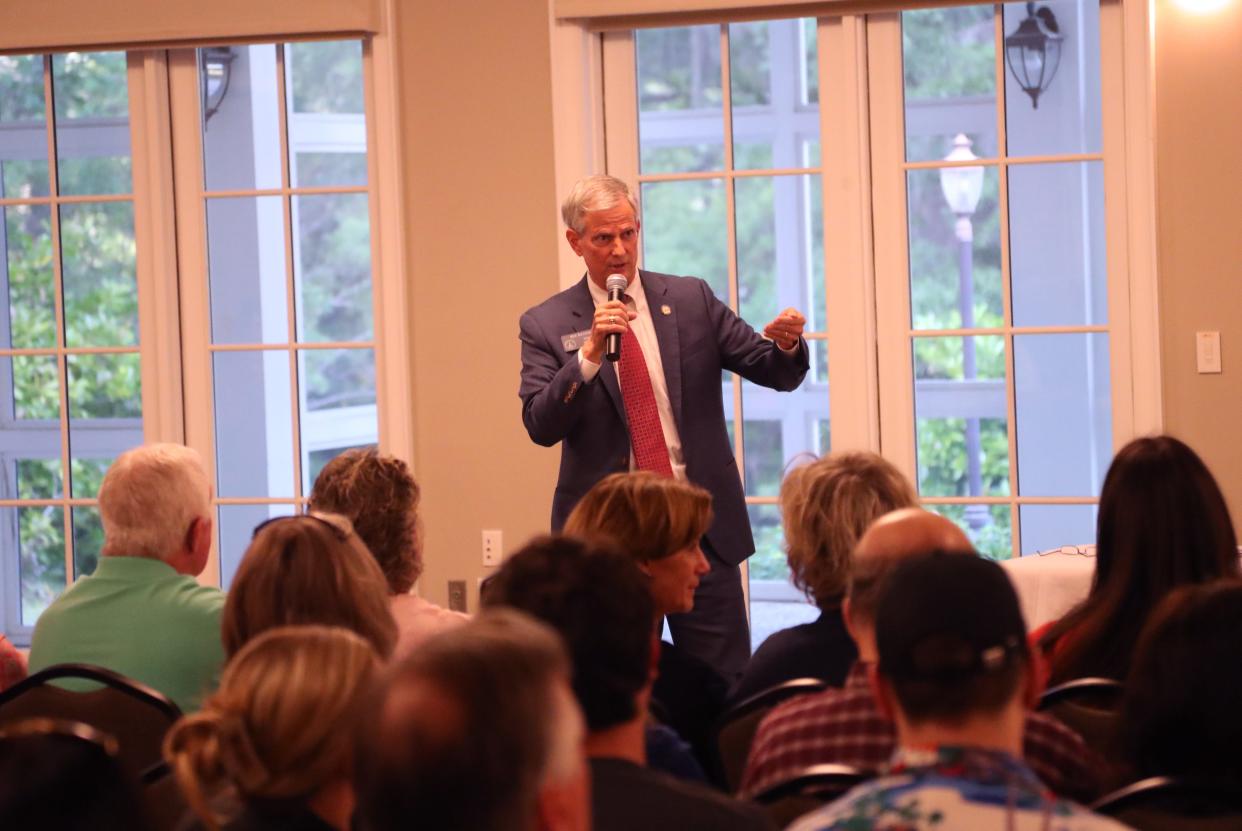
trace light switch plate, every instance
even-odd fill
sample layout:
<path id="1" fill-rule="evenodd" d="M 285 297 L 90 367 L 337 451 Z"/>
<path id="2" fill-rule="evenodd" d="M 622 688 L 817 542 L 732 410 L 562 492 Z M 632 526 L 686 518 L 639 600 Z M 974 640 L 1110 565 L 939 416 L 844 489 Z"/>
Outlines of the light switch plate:
<path id="1" fill-rule="evenodd" d="M 1196 360 L 1198 374 L 1218 374 L 1222 372 L 1220 344 L 1220 331 L 1201 331 L 1196 333 Z"/>

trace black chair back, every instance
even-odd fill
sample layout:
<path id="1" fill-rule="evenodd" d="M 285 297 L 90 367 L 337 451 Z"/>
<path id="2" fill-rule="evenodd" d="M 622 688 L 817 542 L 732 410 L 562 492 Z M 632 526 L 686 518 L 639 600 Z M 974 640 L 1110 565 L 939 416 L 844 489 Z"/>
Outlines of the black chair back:
<path id="1" fill-rule="evenodd" d="M 1129 785 L 1101 798 L 1092 806 L 1095 811 L 1112 817 L 1140 831 L 1237 831 L 1242 828 L 1242 792 L 1235 788 L 1169 777 L 1153 777 Z"/>
<path id="2" fill-rule="evenodd" d="M 144 771 L 162 760 L 162 741 L 167 730 L 181 715 L 179 708 L 168 698 L 158 691 L 104 668 L 82 664 L 63 664 L 47 668 L 31 676 L 0 694 L 0 725 L 26 719 L 39 717 L 80 721 L 115 737 L 119 745 L 119 758 L 124 768 L 134 777 L 140 777 Z M 81 691 L 69 690 L 50 682 L 70 680 L 98 683 L 98 688 Z"/>
<path id="3" fill-rule="evenodd" d="M 754 800 L 762 805 L 777 828 L 785 828 L 800 816 L 840 797 L 857 785 L 873 777 L 875 773 L 849 766 L 834 764 L 820 764 L 807 767 L 788 779 L 772 785 L 755 795 Z"/>
<path id="4" fill-rule="evenodd" d="M 1072 680 L 1048 689 L 1043 693 L 1037 709 L 1055 718 L 1081 735 L 1086 744 L 1102 756 L 1107 756 L 1118 723 L 1120 706 L 1124 690 L 1122 684 L 1116 680 L 1104 678 L 1082 678 Z"/>
<path id="5" fill-rule="evenodd" d="M 736 793 L 740 784 L 753 739 L 764 716 L 779 703 L 795 696 L 825 690 L 828 685 L 823 680 L 814 678 L 800 678 L 790 680 L 762 691 L 739 702 L 724 713 L 718 721 L 715 731 L 715 743 L 722 782 L 730 793 Z"/>

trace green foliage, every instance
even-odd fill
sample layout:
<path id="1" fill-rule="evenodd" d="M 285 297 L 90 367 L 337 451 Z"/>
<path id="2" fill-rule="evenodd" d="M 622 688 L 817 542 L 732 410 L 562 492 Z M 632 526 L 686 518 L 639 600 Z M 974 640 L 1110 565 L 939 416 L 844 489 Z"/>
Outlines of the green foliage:
<path id="1" fill-rule="evenodd" d="M 907 100 L 957 96 L 995 94 L 995 42 L 992 5 L 970 6 L 909 10 L 902 13 L 902 27 L 905 89 Z"/>
<path id="2" fill-rule="evenodd" d="M 365 113 L 361 43 L 355 40 L 345 41 L 292 43 L 285 46 L 286 59 L 290 64 L 291 70 L 293 110 L 300 113 Z"/>
<path id="3" fill-rule="evenodd" d="M 636 33 L 639 112 L 710 107 L 719 107 L 723 97 L 721 87 L 721 66 L 719 46 L 719 27 L 712 25 L 703 26 L 641 30 Z"/>

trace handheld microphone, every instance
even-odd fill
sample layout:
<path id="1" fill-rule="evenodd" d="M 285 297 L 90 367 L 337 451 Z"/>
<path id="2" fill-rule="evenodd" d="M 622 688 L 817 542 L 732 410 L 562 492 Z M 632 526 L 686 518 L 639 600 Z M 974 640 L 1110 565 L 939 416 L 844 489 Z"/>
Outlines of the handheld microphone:
<path id="1" fill-rule="evenodd" d="M 628 284 L 626 277 L 620 274 L 613 274 L 607 277 L 605 284 L 609 301 L 621 299 Z M 621 335 L 617 333 L 611 333 L 606 336 L 605 355 L 606 359 L 612 362 L 619 360 L 621 349 Z"/>

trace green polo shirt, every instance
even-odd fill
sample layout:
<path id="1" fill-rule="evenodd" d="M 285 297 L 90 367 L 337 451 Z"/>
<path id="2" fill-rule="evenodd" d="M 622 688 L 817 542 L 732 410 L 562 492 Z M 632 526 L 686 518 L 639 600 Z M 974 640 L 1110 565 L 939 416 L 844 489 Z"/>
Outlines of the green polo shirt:
<path id="1" fill-rule="evenodd" d="M 40 615 L 34 631 L 29 658 L 30 673 L 61 663 L 87 663 L 102 666 L 153 687 L 168 696 L 185 712 L 197 710 L 203 697 L 215 689 L 225 657 L 221 640 L 220 621 L 225 599 L 222 590 L 200 585 L 194 578 L 180 574 L 161 560 L 123 556 L 101 557 L 94 573 L 75 582 Z"/>

